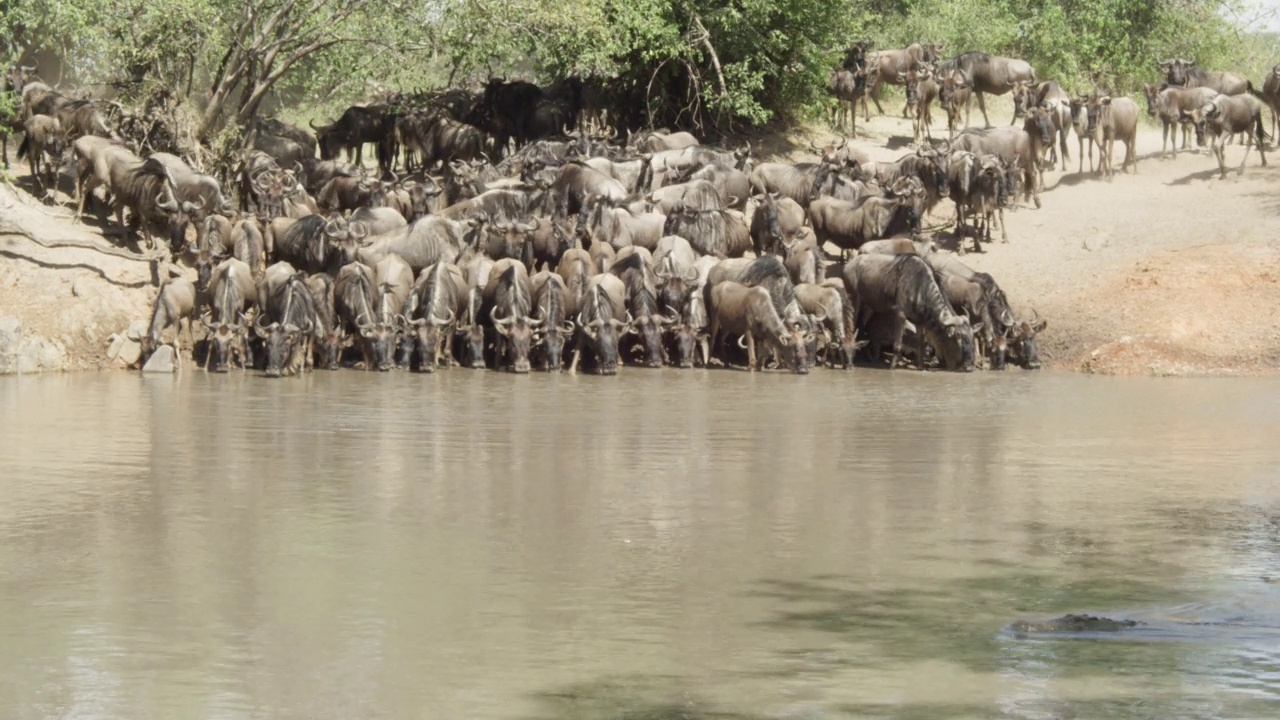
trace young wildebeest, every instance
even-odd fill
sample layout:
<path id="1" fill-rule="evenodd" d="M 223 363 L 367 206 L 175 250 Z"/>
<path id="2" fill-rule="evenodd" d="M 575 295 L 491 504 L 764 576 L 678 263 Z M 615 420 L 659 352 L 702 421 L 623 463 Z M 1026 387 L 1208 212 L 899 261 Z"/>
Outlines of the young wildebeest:
<path id="1" fill-rule="evenodd" d="M 807 336 L 796 327 L 789 329 L 778 315 L 769 291 L 763 287 L 749 287 L 733 281 L 723 281 L 710 288 L 707 294 L 707 306 L 711 324 L 710 337 L 713 351 L 719 349 L 722 336 L 745 336 L 745 347 L 748 352 L 748 367 L 752 370 L 761 370 L 767 354 L 756 354 L 756 338 L 762 338 L 795 373 L 808 373 Z"/>
<path id="2" fill-rule="evenodd" d="M 1197 135 L 1209 135 L 1211 149 L 1218 160 L 1222 179 L 1226 177 L 1225 145 L 1231 134 L 1245 133 L 1247 139 L 1238 174 L 1243 174 L 1250 147 L 1256 143 L 1261 160 L 1261 166 L 1267 166 L 1263 142 L 1270 139 L 1263 127 L 1261 117 L 1261 106 L 1253 97 L 1245 95 L 1237 96 L 1219 95 L 1210 102 L 1190 113 L 1184 112 L 1184 116 L 1196 125 Z"/>
<path id="3" fill-rule="evenodd" d="M 142 367 L 161 343 L 164 330 L 171 326 L 175 327 L 174 342 L 174 357 L 179 358 L 181 321 L 186 320 L 188 336 L 192 346 L 195 344 L 192 327 L 192 323 L 196 307 L 196 289 L 192 282 L 184 278 L 174 278 L 165 282 L 160 289 L 154 304 L 149 330 L 141 339 L 141 352 L 137 366 Z"/>
<path id="4" fill-rule="evenodd" d="M 902 356 L 902 337 L 908 321 L 919 329 L 918 367 L 924 370 L 925 346 L 926 339 L 946 368 L 967 371 L 974 369 L 973 344 L 974 332 L 967 319 L 955 314 L 939 287 L 933 269 L 920 257 L 913 255 L 859 255 L 844 266 L 843 275 L 847 292 L 861 326 L 875 313 L 890 313 L 894 318 L 894 352 L 889 368 L 895 368 Z"/>
<path id="5" fill-rule="evenodd" d="M 1100 158 L 1099 173 L 1105 174 L 1109 180 L 1114 176 L 1113 156 L 1115 143 L 1118 139 L 1126 145 L 1126 154 L 1122 166 L 1122 171 L 1129 168 L 1131 161 L 1136 174 L 1135 146 L 1139 111 L 1136 103 L 1126 97 L 1113 98 L 1109 96 L 1093 97 L 1088 104 L 1089 128 L 1099 148 Z"/>

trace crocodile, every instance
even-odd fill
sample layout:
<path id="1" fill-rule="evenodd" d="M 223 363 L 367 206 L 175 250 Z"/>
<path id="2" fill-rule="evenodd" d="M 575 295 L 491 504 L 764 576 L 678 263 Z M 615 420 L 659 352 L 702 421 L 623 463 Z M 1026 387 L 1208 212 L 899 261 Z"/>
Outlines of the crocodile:
<path id="1" fill-rule="evenodd" d="M 1068 614 L 1047 620 L 1017 620 L 1010 625 L 1010 630 L 1019 634 L 1044 633 L 1100 632 L 1116 632 L 1145 624 L 1134 620 L 1120 620 L 1104 617 L 1081 614 Z"/>

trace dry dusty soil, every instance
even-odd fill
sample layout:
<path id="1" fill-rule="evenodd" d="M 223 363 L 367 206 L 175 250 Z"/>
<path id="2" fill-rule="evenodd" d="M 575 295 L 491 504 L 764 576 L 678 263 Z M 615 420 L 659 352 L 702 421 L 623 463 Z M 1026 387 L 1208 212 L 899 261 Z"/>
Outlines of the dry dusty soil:
<path id="1" fill-rule="evenodd" d="M 1022 208 L 1006 213 L 1010 242 L 985 245 L 986 253 L 966 255 L 963 261 L 996 277 L 1021 315 L 1034 309 L 1050 322 L 1040 341 L 1046 366 L 1065 370 L 1114 374 L 1207 375 L 1274 373 L 1280 365 L 1280 167 L 1261 167 L 1255 150 L 1242 176 L 1233 169 L 1219 180 L 1216 163 L 1207 152 L 1180 153 L 1177 160 L 1159 158 L 1160 130 L 1144 126 L 1137 139 L 1138 172 L 1118 175 L 1110 183 L 1078 168 L 1076 138 L 1070 138 L 1070 171 L 1047 171 L 1042 209 Z M 0 185 L 0 319 L 17 317 L 27 341 L 39 337 L 63 351 L 62 370 L 117 366 L 105 356 L 111 335 L 148 316 L 157 277 L 169 268 L 104 239 L 96 226 L 70 223 L 66 209 L 43 204 L 20 189 Z M 888 162 L 910 151 L 911 124 L 895 117 L 873 117 L 869 124 L 860 122 L 855 143 L 875 160 Z M 835 136 L 819 131 L 755 138 L 759 159 L 811 159 L 810 139 L 820 144 Z M 941 228 L 955 215 L 951 203 L 945 200 L 925 222 L 927 228 Z M 1228 146 L 1227 163 L 1238 167 L 1244 147 Z M 1008 109 L 993 110 L 992 121 L 1008 122 Z M 954 242 L 944 231 L 937 238 L 944 247 Z M 43 369 L 59 369 L 50 352 Z"/>

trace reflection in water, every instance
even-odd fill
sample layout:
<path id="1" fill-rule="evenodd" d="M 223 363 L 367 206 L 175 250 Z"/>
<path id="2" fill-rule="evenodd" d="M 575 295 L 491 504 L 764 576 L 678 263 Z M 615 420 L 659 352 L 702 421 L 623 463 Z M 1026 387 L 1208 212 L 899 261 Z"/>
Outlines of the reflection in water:
<path id="1" fill-rule="evenodd" d="M 783 374 L 628 372 L 621 378 L 517 376 L 459 371 L 431 376 L 318 373 L 285 382 L 244 375 L 141 378 L 119 374 L 0 381 L 0 717 L 544 718 L 1005 717 L 1010 718 L 1265 717 L 1280 698 L 1280 584 L 1280 522 L 1275 382 L 1110 380 L 1045 374 L 819 373 L 802 379 Z M 1013 619 L 1084 611 L 1141 619 L 1141 631 L 1103 638 L 1017 637 L 1003 630 Z"/>

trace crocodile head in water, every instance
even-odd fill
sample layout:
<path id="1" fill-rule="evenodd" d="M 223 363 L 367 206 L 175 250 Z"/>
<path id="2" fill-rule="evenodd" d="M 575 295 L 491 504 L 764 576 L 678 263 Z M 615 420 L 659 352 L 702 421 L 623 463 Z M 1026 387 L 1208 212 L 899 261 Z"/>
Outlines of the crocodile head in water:
<path id="1" fill-rule="evenodd" d="M 1040 621 L 1020 620 L 1013 622 L 1009 628 L 1015 633 L 1052 633 L 1075 632 L 1114 632 L 1138 626 L 1139 622 L 1132 620 L 1117 620 L 1109 618 L 1086 615 L 1070 614 L 1059 617 Z"/>

